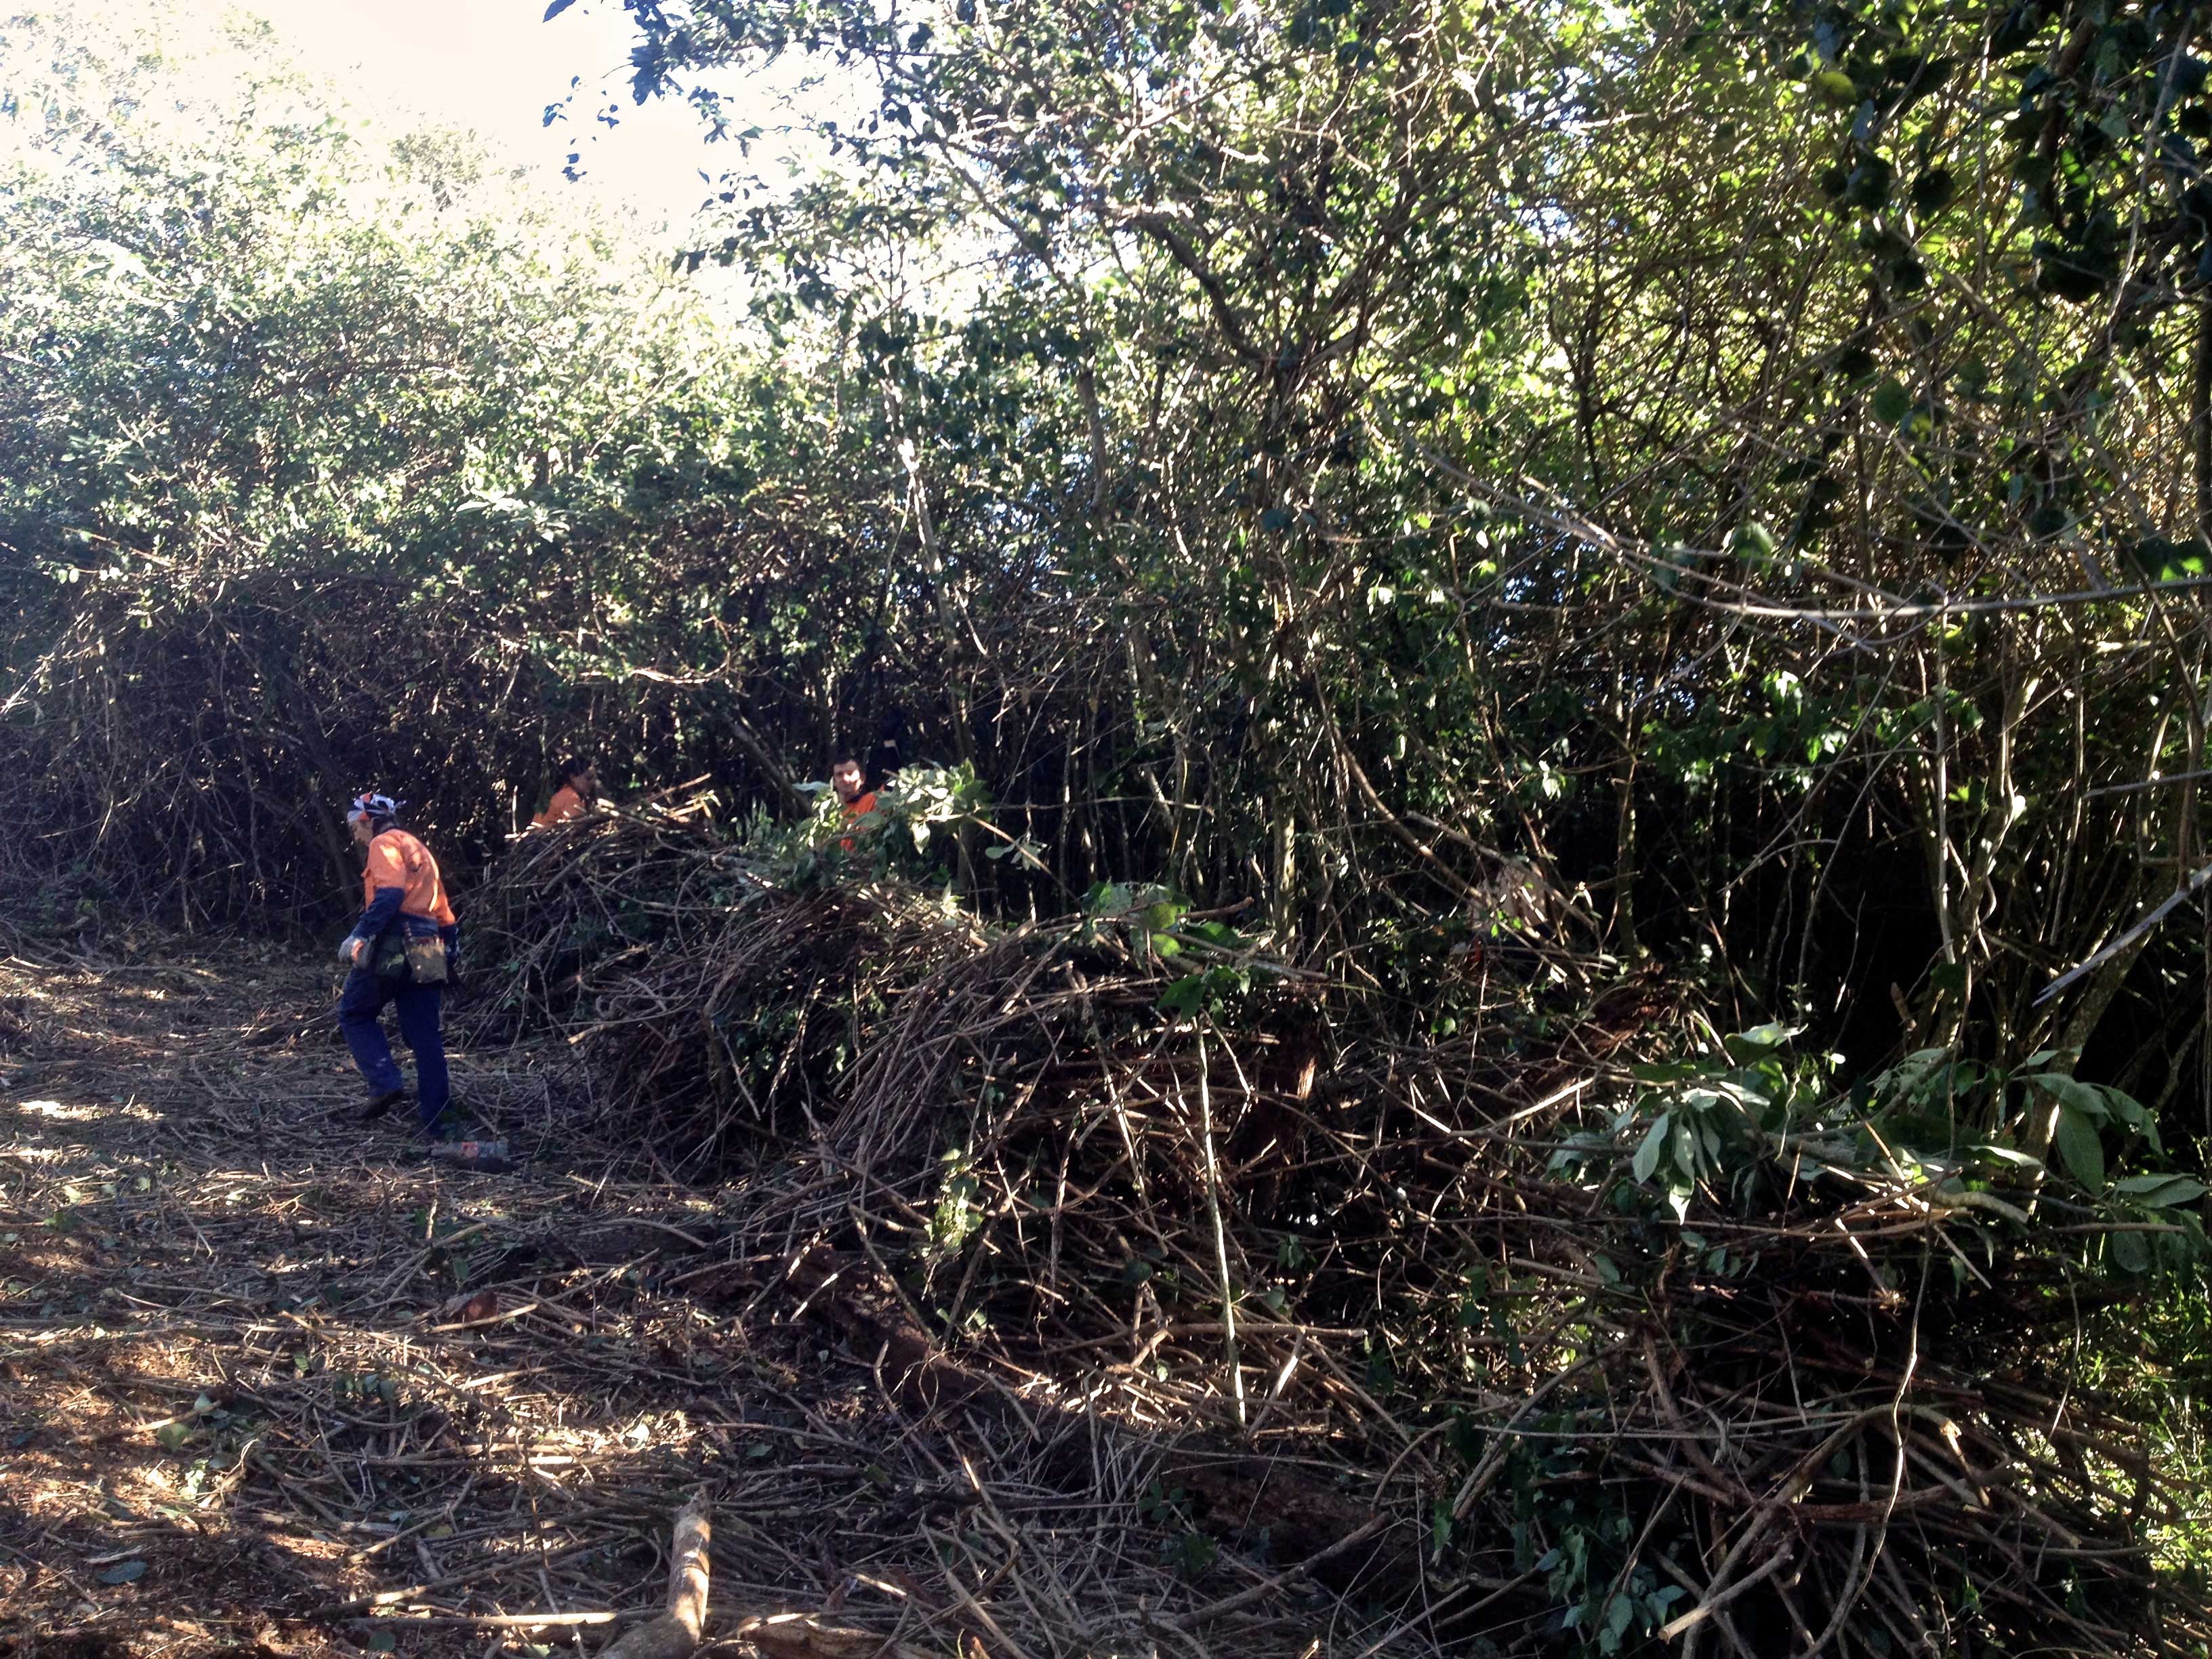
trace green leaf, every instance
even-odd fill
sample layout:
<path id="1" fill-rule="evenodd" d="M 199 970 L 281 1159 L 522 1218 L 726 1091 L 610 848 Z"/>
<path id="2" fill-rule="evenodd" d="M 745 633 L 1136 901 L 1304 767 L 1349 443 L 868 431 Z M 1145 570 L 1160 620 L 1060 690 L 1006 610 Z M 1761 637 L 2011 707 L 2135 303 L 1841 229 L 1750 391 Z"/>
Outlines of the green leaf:
<path id="1" fill-rule="evenodd" d="M 2148 1207 L 2164 1208 L 2191 1203 L 2203 1197 L 2208 1189 L 2205 1183 L 2185 1176 L 2166 1175 L 2147 1175 L 2124 1178 L 2115 1183 L 2115 1192 Z"/>
<path id="2" fill-rule="evenodd" d="M 2102 1192 L 2106 1183 L 2105 1156 L 2095 1123 L 2069 1105 L 2061 1108 L 2054 1139 L 2068 1170 L 2082 1187 L 2092 1192 Z"/>
<path id="3" fill-rule="evenodd" d="M 1771 531 L 1754 522 L 1738 526 L 1729 536 L 1729 550 L 1739 556 L 1755 565 L 1771 559 L 1777 550 L 1776 539 Z"/>
<path id="4" fill-rule="evenodd" d="M 1884 380 L 1875 391 L 1871 400 L 1871 410 L 1879 420 L 1893 424 L 1903 420 L 1913 406 L 1911 395 L 1899 381 L 1893 378 Z"/>
<path id="5" fill-rule="evenodd" d="M 1648 1181 L 1656 1171 L 1664 1150 L 1670 1123 L 1669 1117 L 1663 1115 L 1655 1120 L 1632 1158 L 1632 1169 L 1634 1178 L 1639 1182 Z"/>
<path id="6" fill-rule="evenodd" d="M 1939 211 L 1956 197 L 1956 186 L 1953 175 L 1946 169 L 1936 167 L 1923 173 L 1915 180 L 1911 191 L 1911 206 L 1920 214 L 1931 214 Z"/>
<path id="7" fill-rule="evenodd" d="M 2150 1250 L 2144 1236 L 2139 1232 L 2122 1231 L 2107 1235 L 2110 1256 L 2121 1269 L 2131 1274 L 2142 1274 L 2148 1272 L 2152 1265 Z"/>
<path id="8" fill-rule="evenodd" d="M 1849 173 L 1840 200 L 1844 205 L 1872 210 L 1887 205 L 1893 181 L 1894 169 L 1891 163 L 1880 155 L 1868 155 Z"/>
<path id="9" fill-rule="evenodd" d="M 1616 1594 L 1607 1602 L 1605 1609 L 1603 1628 L 1617 1640 L 1626 1632 L 1633 1616 L 1634 1604 L 1627 1595 Z"/>
<path id="10" fill-rule="evenodd" d="M 2045 1073 L 2029 1076 L 2025 1081 L 2044 1089 L 2064 1106 L 2098 1125 L 2106 1122 L 2112 1114 L 2105 1092 L 2064 1073 Z"/>
<path id="11" fill-rule="evenodd" d="M 1976 1158 L 1996 1162 L 2028 1170 L 2041 1170 L 2045 1167 L 2042 1161 L 2015 1149 L 1991 1144 L 1978 1144 L 1966 1148 L 1967 1152 Z"/>
<path id="12" fill-rule="evenodd" d="M 1786 1025 L 1778 1022 L 1772 1022 L 1723 1038 L 1723 1047 L 1739 1064 L 1747 1064 L 1782 1048 L 1804 1029 L 1802 1025 Z"/>
<path id="13" fill-rule="evenodd" d="M 2130 544 L 2123 550 L 2129 560 L 2148 579 L 2156 581 L 2175 580 L 2203 575 L 2207 570 L 2206 544 L 2202 539 L 2184 544 L 2163 538 L 2150 538 Z"/>
<path id="14" fill-rule="evenodd" d="M 1670 1115 L 1668 1121 L 1673 1131 L 1672 1138 L 1674 1164 L 1685 1180 L 1693 1184 L 1698 1170 L 1697 1139 L 1692 1123 L 1685 1117 Z"/>
<path id="15" fill-rule="evenodd" d="M 148 1563 L 143 1559 L 135 1559 L 118 1564 L 98 1576 L 98 1582 L 105 1585 L 118 1586 L 134 1583 L 143 1577 L 148 1570 Z"/>
<path id="16" fill-rule="evenodd" d="M 1176 980 L 1164 989 L 1157 1000 L 1157 1006 L 1162 1012 L 1172 1014 L 1190 1015 L 1197 1013 L 1204 1005 L 1206 981 L 1205 975 L 1190 975 Z"/>
<path id="17" fill-rule="evenodd" d="M 2089 1085 L 2094 1089 L 2107 1108 L 2110 1120 L 2128 1127 L 2141 1129 L 2148 1121 L 2148 1113 L 2142 1105 L 2124 1091 L 2106 1085 Z"/>

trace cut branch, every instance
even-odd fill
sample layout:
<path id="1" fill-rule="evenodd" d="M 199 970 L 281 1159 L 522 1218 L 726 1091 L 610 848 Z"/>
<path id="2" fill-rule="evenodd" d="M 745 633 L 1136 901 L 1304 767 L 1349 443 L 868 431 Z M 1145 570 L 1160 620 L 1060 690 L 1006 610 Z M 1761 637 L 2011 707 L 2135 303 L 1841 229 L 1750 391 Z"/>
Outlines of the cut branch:
<path id="1" fill-rule="evenodd" d="M 699 1645 L 705 1623 L 708 1590 L 711 1528 L 703 1496 L 687 1504 L 676 1517 L 671 1551 L 671 1578 L 666 1610 L 661 1616 L 628 1633 L 605 1650 L 601 1659 L 685 1659 Z"/>

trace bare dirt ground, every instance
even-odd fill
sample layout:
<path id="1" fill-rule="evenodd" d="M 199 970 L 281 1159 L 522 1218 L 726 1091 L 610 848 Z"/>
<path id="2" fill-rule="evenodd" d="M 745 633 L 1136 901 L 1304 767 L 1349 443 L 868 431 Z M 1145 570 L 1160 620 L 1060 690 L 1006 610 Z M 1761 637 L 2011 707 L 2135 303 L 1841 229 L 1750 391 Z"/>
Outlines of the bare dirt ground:
<path id="1" fill-rule="evenodd" d="M 147 963 L 0 963 L 0 1652 L 40 1655 L 584 1652 L 659 1601 L 670 1513 L 693 1491 L 716 1510 L 713 1632 L 784 1608 L 842 1620 L 919 1651 L 1005 1659 L 1088 1650 L 1304 1650 L 1328 1618 L 1312 1586 L 1226 1553 L 1195 1579 L 1128 1519 L 1149 1474 L 1120 1449 L 1036 1431 L 1036 1457 L 1006 1455 L 1005 1415 L 959 1407 L 918 1423 L 883 1382 L 884 1349 L 763 1296 L 775 1265 L 741 1257 L 726 1219 L 744 1193 L 653 1179 L 649 1157 L 566 1141 L 562 1105 L 581 1085 L 553 1047 L 455 1056 L 457 1097 L 526 1162 L 503 1176 L 435 1164 L 409 1142 L 402 1115 L 368 1129 L 349 1121 L 362 1091 L 326 1016 L 335 976 L 292 953 L 237 945 Z"/>

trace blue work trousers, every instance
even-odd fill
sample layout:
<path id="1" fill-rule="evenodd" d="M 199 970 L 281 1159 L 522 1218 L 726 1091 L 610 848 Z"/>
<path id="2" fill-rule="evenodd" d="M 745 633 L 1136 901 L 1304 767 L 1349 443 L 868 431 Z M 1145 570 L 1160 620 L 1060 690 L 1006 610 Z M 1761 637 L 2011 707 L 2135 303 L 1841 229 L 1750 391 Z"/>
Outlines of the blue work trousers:
<path id="1" fill-rule="evenodd" d="M 399 1032 L 416 1058 L 419 1119 L 427 1127 L 435 1122 L 449 1102 L 450 1085 L 441 1031 L 442 988 L 418 986 L 405 979 L 383 979 L 366 967 L 356 966 L 348 973 L 339 1001 L 338 1020 L 349 1051 L 373 1097 L 404 1087 L 404 1079 L 379 1021 L 385 1005 L 395 1003 Z"/>

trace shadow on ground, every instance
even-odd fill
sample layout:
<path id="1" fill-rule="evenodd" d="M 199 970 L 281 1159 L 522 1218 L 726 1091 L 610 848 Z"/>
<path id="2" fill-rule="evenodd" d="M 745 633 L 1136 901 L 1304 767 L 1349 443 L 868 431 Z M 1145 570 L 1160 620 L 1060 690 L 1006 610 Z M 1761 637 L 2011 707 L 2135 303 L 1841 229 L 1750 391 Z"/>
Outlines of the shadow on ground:
<path id="1" fill-rule="evenodd" d="M 1297 1487 L 1223 1492 L 1246 1510 L 1200 1544 L 1187 1494 L 1158 1447 L 994 1382 L 916 1399 L 893 1331 L 830 1294 L 821 1263 L 743 1256 L 729 1240 L 742 1192 L 640 1179 L 637 1149 L 578 1146 L 562 1135 L 563 1109 L 585 1085 L 556 1048 L 458 1055 L 457 1094 L 527 1161 L 516 1174 L 487 1176 L 434 1164 L 393 1127 L 354 1125 L 359 1086 L 326 1018 L 331 977 L 278 952 L 234 947 L 220 957 L 103 965 L 0 964 L 0 1651 L 38 1656 L 574 1651 L 658 1600 L 669 1515 L 694 1490 L 714 1498 L 718 1613 L 825 1610 L 921 1650 L 1028 1659 L 1073 1650 L 1289 1651 L 1365 1640 L 1352 1604 L 1234 1541 L 1290 1528 Z"/>

